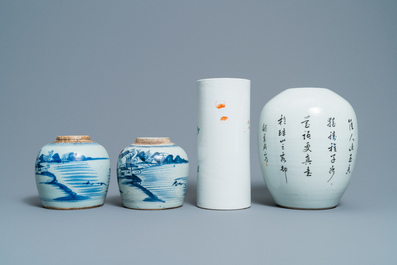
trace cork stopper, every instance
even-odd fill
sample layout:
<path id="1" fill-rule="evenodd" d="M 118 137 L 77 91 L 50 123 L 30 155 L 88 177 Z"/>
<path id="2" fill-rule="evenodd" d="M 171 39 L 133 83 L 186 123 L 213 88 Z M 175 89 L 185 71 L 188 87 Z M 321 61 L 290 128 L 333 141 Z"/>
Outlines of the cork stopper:
<path id="1" fill-rule="evenodd" d="M 171 142 L 169 137 L 137 137 L 135 142 L 134 145 L 172 145 L 173 143 Z"/>
<path id="2" fill-rule="evenodd" d="M 66 136 L 57 136 L 56 140 L 51 143 L 82 143 L 93 142 L 88 135 L 70 135 Z"/>

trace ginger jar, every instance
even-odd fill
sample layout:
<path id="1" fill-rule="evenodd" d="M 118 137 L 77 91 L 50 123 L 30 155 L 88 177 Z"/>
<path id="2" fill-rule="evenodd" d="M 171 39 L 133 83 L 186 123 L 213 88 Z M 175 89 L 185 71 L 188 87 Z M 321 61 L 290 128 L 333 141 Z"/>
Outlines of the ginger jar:
<path id="1" fill-rule="evenodd" d="M 89 136 L 83 135 L 73 135 L 71 136 L 58 136 L 55 141 L 42 147 L 37 157 L 35 167 L 36 184 L 43 207 L 57 209 L 80 209 L 96 207 L 103 205 L 108 189 L 110 177 L 110 163 L 108 154 L 104 147 L 99 144 L 92 141 Z"/>
<path id="2" fill-rule="evenodd" d="M 167 209 L 181 207 L 185 199 L 189 170 L 188 156 L 183 149 L 170 141 L 169 137 L 138 137 L 135 142 L 121 151 L 118 160 L 117 169 L 118 183 L 123 205 L 128 208 L 147 210 L 152 210 Z"/>

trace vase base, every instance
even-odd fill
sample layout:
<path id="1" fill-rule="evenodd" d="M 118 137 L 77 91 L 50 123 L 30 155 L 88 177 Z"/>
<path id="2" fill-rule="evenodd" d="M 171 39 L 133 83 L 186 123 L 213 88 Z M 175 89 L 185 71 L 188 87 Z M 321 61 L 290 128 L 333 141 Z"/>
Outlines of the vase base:
<path id="1" fill-rule="evenodd" d="M 173 207 L 165 208 L 138 208 L 128 207 L 124 205 L 123 205 L 125 208 L 135 210 L 151 211 L 167 210 L 168 210 L 179 208 L 183 206 L 181 205 Z"/>
<path id="2" fill-rule="evenodd" d="M 284 206 L 279 204 L 275 204 L 279 207 L 288 209 L 299 210 L 327 210 L 336 208 L 338 205 L 333 206 L 329 207 L 319 208 L 310 208 L 300 207 L 296 207 Z"/>
<path id="3" fill-rule="evenodd" d="M 43 208 L 57 210 L 77 210 L 88 209 L 100 207 L 104 205 L 105 204 L 101 204 L 99 205 L 90 206 L 84 207 L 77 207 L 63 208 L 59 207 L 45 206 L 43 204 Z"/>
<path id="4" fill-rule="evenodd" d="M 224 208 L 226 209 L 218 208 L 208 208 L 200 206 L 197 205 L 198 208 L 206 210 L 222 211 L 229 211 L 244 210 L 250 208 L 251 206 L 246 207 L 242 208 Z"/>

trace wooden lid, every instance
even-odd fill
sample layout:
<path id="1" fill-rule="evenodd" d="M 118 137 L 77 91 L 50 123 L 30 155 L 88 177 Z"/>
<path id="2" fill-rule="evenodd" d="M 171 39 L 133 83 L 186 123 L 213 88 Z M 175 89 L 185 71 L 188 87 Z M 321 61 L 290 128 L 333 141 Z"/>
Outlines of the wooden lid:
<path id="1" fill-rule="evenodd" d="M 88 135 L 70 135 L 66 136 L 57 136 L 56 140 L 51 143 L 82 143 L 93 142 Z"/>
<path id="2" fill-rule="evenodd" d="M 169 137 L 137 137 L 135 142 L 134 145 L 172 145 L 173 143 L 171 142 Z"/>

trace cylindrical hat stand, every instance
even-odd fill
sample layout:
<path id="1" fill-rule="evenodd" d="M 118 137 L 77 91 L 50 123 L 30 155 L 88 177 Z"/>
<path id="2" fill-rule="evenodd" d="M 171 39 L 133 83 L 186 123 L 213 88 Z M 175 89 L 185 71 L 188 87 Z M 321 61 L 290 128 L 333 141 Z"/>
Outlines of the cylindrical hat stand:
<path id="1" fill-rule="evenodd" d="M 197 80 L 198 120 L 197 132 L 198 136 L 198 153 L 197 206 L 201 208 L 220 210 L 229 210 L 242 209 L 250 207 L 251 201 L 250 176 L 250 80 L 231 78 L 214 78 Z"/>

